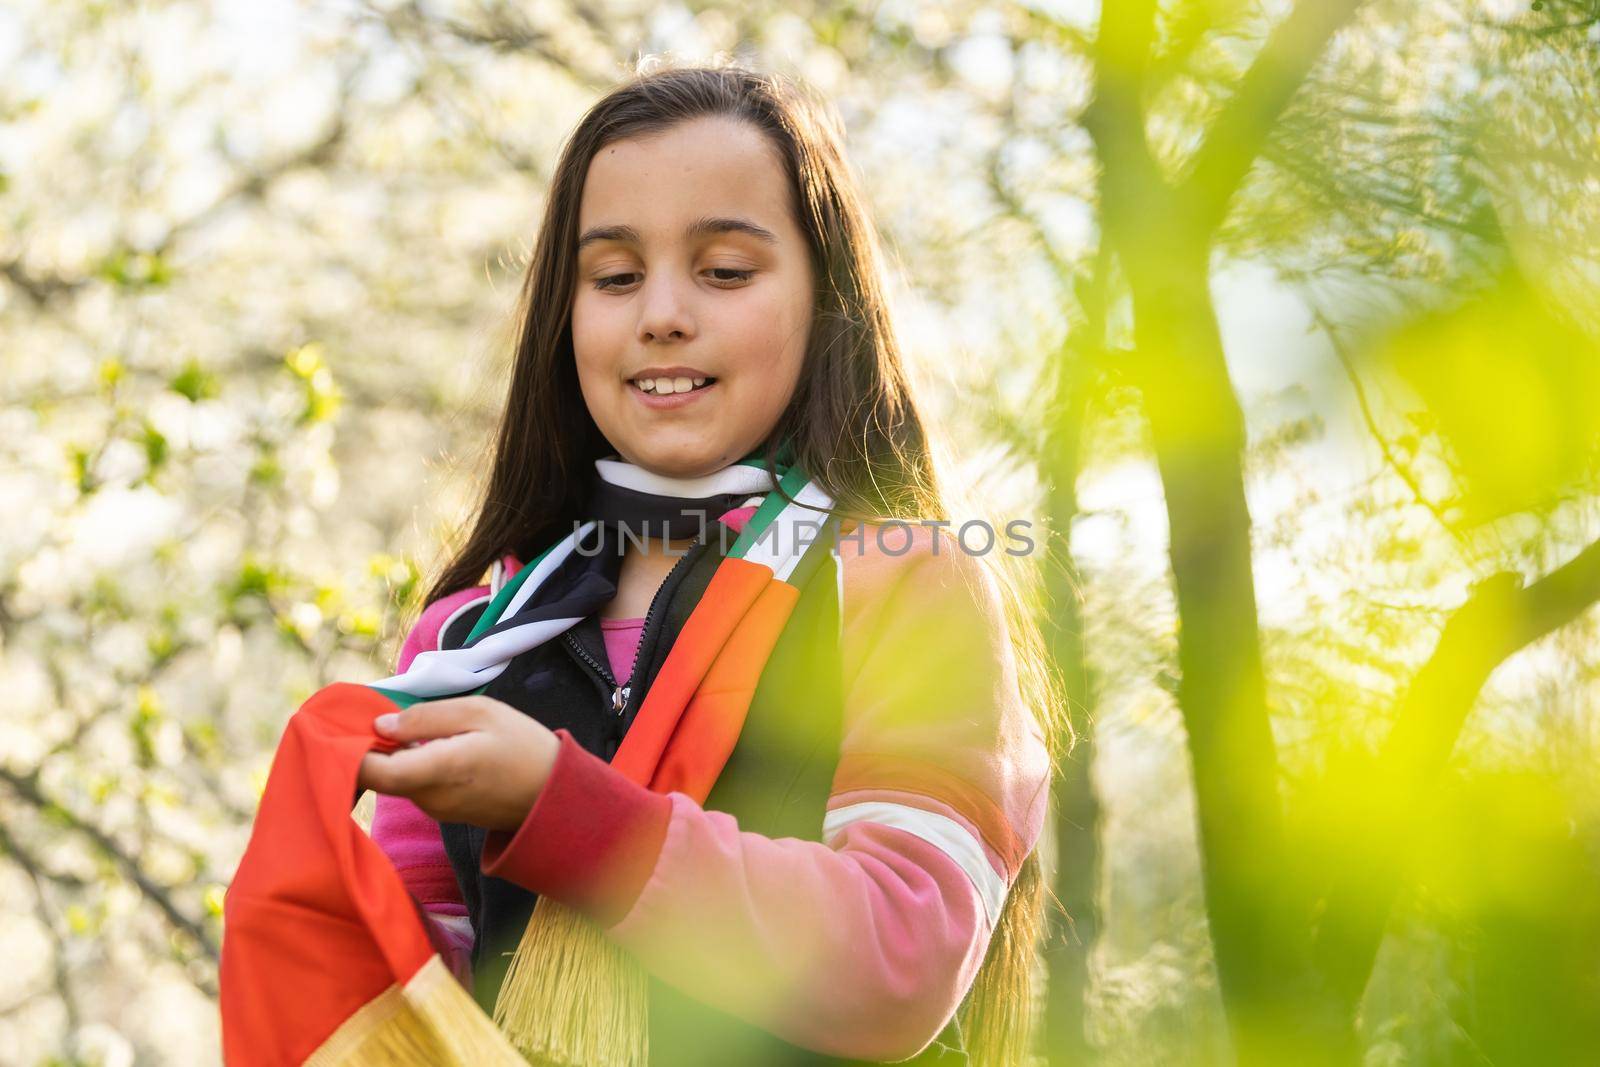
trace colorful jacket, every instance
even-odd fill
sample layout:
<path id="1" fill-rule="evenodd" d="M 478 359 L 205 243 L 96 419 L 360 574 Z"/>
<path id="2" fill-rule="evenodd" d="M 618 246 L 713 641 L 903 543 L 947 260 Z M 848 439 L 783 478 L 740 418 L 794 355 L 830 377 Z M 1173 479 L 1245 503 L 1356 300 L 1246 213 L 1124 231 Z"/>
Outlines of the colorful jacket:
<path id="1" fill-rule="evenodd" d="M 624 779 L 565 730 L 550 780 L 516 833 L 481 833 L 481 873 L 583 909 L 661 980 L 692 998 L 803 1048 L 833 1056 L 872 1060 L 904 1059 L 928 1047 L 946 1028 L 982 961 L 1006 892 L 1041 831 L 1048 794 L 1048 757 L 1039 729 L 1021 702 L 998 591 L 985 566 L 929 527 L 866 527 L 841 541 L 830 597 L 838 606 L 837 752 L 826 756 L 832 780 L 806 834 L 763 835 L 741 827 L 737 812 L 719 811 L 715 792 L 704 808 L 680 794 L 657 795 Z M 371 831 L 434 920 L 440 943 L 455 946 L 457 974 L 468 979 L 474 934 L 459 864 L 452 866 L 439 825 L 403 798 L 380 796 Z M 482 610 L 490 589 L 479 585 L 429 604 L 403 644 L 397 669 Z M 757 775 L 783 789 L 784 768 L 768 766 Z"/>

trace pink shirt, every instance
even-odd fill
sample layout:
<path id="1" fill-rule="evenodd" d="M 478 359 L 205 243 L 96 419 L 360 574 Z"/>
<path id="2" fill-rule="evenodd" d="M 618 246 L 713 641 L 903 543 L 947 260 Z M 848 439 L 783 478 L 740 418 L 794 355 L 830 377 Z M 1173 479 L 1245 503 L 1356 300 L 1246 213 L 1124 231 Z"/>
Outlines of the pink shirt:
<path id="1" fill-rule="evenodd" d="M 601 619 L 600 624 L 613 676 L 621 685 L 631 676 L 634 661 L 641 638 L 644 618 Z"/>
<path id="2" fill-rule="evenodd" d="M 902 1060 L 925 1048 L 958 1008 L 986 952 L 1003 898 L 1043 828 L 1050 764 L 1041 732 L 1018 690 L 1014 657 L 995 580 L 946 533 L 915 525 L 864 539 L 839 545 L 844 733 L 831 793 L 814 839 L 764 837 L 680 794 L 656 794 L 634 783 L 557 731 L 562 744 L 548 781 L 519 829 L 489 832 L 479 861 L 483 871 L 584 911 L 654 974 L 687 993 L 803 1047 L 850 1058 Z M 469 984 L 471 933 L 436 823 L 403 797 L 379 796 L 372 833 L 453 947 L 445 956 Z M 431 603 L 405 641 L 397 669 L 437 642 L 440 625 L 454 610 L 488 593 L 481 585 Z M 600 620 L 615 677 L 629 677 L 643 620 Z"/>

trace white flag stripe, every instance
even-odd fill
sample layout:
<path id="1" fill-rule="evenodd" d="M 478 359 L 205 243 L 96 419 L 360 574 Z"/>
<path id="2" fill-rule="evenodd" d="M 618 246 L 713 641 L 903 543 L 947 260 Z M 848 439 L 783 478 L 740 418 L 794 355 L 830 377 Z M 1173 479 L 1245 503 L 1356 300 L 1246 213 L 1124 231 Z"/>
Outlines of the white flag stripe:
<path id="1" fill-rule="evenodd" d="M 813 482 L 808 482 L 780 512 L 756 539 L 744 556 L 745 560 L 768 566 L 779 580 L 786 580 L 796 567 L 806 548 L 821 535 L 821 526 L 832 506 L 832 499 Z M 803 534 L 806 541 L 800 544 Z M 819 507 L 826 510 L 812 510 Z"/>
<path id="2" fill-rule="evenodd" d="M 734 464 L 710 475 L 687 479 L 666 477 L 618 460 L 601 459 L 594 462 L 606 482 L 633 490 L 683 499 L 696 499 L 737 493 L 764 494 L 771 490 L 772 478 L 766 469 L 744 464 Z"/>
<path id="3" fill-rule="evenodd" d="M 556 636 L 580 621 L 578 617 L 533 622 L 481 638 L 476 644 L 465 648 L 424 651 L 416 655 L 405 673 L 368 684 L 416 696 L 448 695 L 474 689 L 498 677 L 511 658 Z"/>
<path id="4" fill-rule="evenodd" d="M 580 620 L 573 618 L 532 623 L 485 637 L 470 647 L 427 650 L 417 654 L 405 672 L 371 684 L 379 687 L 420 697 L 437 697 L 479 688 L 498 677 L 511 657 L 532 648 L 569 628 Z M 598 522 L 590 521 L 563 538 L 534 567 L 501 614 L 501 620 L 509 618 L 527 602 L 542 583 L 571 554 L 576 544 Z M 458 609 L 441 625 L 440 632 L 463 611 L 481 601 L 475 600 Z"/>
<path id="5" fill-rule="evenodd" d="M 902 830 L 920 838 L 946 854 L 966 873 L 974 884 L 992 930 L 1008 892 L 1007 883 L 990 863 L 982 845 L 964 826 L 949 817 L 910 806 L 879 801 L 849 805 L 828 812 L 824 820 L 823 837 L 827 843 L 848 826 L 864 822 Z"/>
<path id="6" fill-rule="evenodd" d="M 587 533 L 598 525 L 598 520 L 591 520 L 576 529 L 555 546 L 542 558 L 519 588 L 495 623 L 495 626 L 514 616 L 552 572 L 556 570 L 574 550 L 576 545 Z"/>
<path id="7" fill-rule="evenodd" d="M 781 580 L 788 579 L 812 543 L 823 536 L 822 524 L 827 518 L 833 506 L 832 498 L 817 486 L 815 482 L 808 482 L 795 497 L 796 503 L 788 506 L 785 510 L 796 512 L 792 521 L 791 541 L 795 544 L 787 562 L 775 570 L 775 576 Z M 823 510 L 810 510 L 817 507 Z M 802 533 L 805 539 L 802 544 Z"/>

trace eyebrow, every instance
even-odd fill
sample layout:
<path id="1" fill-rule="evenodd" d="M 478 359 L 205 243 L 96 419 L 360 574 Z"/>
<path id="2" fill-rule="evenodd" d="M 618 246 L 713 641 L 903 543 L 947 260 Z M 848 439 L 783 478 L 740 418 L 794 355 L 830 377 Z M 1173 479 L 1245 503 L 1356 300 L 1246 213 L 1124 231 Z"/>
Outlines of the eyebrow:
<path id="1" fill-rule="evenodd" d="M 775 233 L 747 219 L 732 217 L 706 216 L 692 222 L 684 229 L 684 238 L 689 239 L 700 236 L 728 233 L 742 233 L 768 244 L 777 244 L 779 239 Z M 642 243 L 636 229 L 626 225 L 612 225 L 592 228 L 584 232 L 577 242 L 577 249 L 581 251 L 588 244 L 604 241 L 638 244 Z"/>

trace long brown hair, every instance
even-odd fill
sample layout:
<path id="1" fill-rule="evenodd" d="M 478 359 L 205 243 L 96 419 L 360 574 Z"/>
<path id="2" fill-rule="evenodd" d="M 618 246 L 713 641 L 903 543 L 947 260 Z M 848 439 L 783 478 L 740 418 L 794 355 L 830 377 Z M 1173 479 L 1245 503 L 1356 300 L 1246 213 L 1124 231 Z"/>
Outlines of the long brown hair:
<path id="1" fill-rule="evenodd" d="M 761 447 L 770 460 L 781 441 L 793 448 L 793 459 L 833 497 L 841 514 L 866 521 L 949 517 L 937 464 L 890 324 L 877 243 L 843 153 L 844 133 L 835 111 L 795 80 L 727 65 L 665 67 L 638 73 L 600 98 L 581 119 L 557 161 L 537 242 L 521 289 L 511 382 L 482 496 L 468 534 L 429 586 L 421 605 L 478 583 L 493 561 L 509 551 L 525 561 L 573 527 L 594 461 L 612 451 L 590 416 L 579 389 L 570 332 L 580 197 L 590 162 L 605 144 L 657 132 L 689 119 L 713 115 L 740 118 L 766 134 L 784 162 L 797 226 L 806 236 L 817 290 L 809 339 L 795 395 Z M 1030 983 L 1043 891 L 1037 855 L 1029 857 L 1007 900 L 986 959 L 962 1010 L 978 1062 L 1017 1063 L 1027 1046 L 1032 1000 Z M 1048 737 L 1059 742 L 1060 702 L 1022 570 L 996 566 L 1024 692 Z"/>

